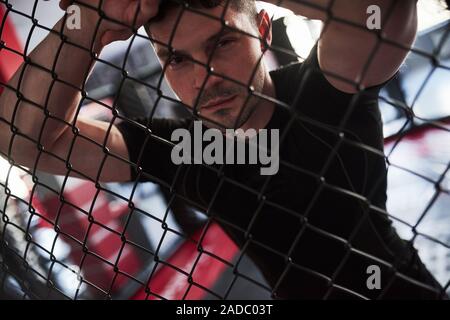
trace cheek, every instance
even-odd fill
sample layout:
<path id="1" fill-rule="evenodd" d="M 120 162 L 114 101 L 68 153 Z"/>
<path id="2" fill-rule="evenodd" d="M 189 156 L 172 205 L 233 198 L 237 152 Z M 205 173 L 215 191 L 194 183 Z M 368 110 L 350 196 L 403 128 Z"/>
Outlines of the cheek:
<path id="1" fill-rule="evenodd" d="M 231 79 L 239 82 L 244 85 L 248 84 L 251 78 L 255 68 L 257 64 L 257 60 L 250 56 L 247 50 L 247 55 L 244 51 L 242 55 L 241 53 L 237 53 L 221 61 L 217 60 L 217 64 L 214 67 L 217 73 L 226 77 L 222 80 L 226 83 L 235 85 L 237 85 L 232 81 L 229 83 L 226 78 L 230 78 Z"/>
<path id="2" fill-rule="evenodd" d="M 240 77 L 243 83 L 249 83 L 255 70 L 260 68 L 260 60 L 262 53 L 258 45 L 253 41 L 249 41 L 244 51 L 243 49 L 240 54 L 237 55 L 236 59 L 239 63 L 235 63 L 233 67 L 240 73 Z"/>
<path id="3" fill-rule="evenodd" d="M 184 73 L 180 75 L 173 73 L 166 74 L 166 79 L 169 85 L 174 92 L 177 96 L 183 103 L 188 104 L 192 101 L 192 96 L 194 92 L 191 79 L 190 79 L 188 74 Z"/>

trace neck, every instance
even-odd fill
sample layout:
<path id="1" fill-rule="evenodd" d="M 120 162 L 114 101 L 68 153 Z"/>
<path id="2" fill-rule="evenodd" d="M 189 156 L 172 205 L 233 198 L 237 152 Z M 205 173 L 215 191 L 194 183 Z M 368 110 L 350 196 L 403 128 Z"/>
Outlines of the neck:
<path id="1" fill-rule="evenodd" d="M 255 99 L 258 99 L 257 105 L 247 122 L 240 127 L 245 131 L 251 128 L 255 129 L 257 131 L 265 128 L 271 119 L 275 109 L 275 103 L 267 100 L 263 98 L 255 97 Z M 276 95 L 275 86 L 271 77 L 267 71 L 266 75 L 262 95 L 275 99 Z"/>

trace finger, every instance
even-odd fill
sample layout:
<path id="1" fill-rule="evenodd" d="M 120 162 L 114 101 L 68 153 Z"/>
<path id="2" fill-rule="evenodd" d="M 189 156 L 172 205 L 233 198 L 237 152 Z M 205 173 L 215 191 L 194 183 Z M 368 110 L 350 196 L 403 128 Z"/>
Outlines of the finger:
<path id="1" fill-rule="evenodd" d="M 139 0 L 135 1 L 128 5 L 125 11 L 125 20 L 129 27 L 140 27 L 147 22 L 156 15 L 158 11 L 158 7 L 161 0 Z"/>
<path id="2" fill-rule="evenodd" d="M 127 30 L 122 30 L 118 31 L 108 31 L 102 36 L 101 43 L 102 46 L 105 46 L 115 41 L 126 40 L 131 37 L 132 33 L 131 31 Z"/>
<path id="3" fill-rule="evenodd" d="M 143 16 L 148 16 L 150 20 L 155 14 L 156 16 L 159 6 L 159 2 L 160 4 L 161 0 L 141 0 L 140 2 L 140 6 L 141 12 Z"/>
<path id="4" fill-rule="evenodd" d="M 71 0 L 61 0 L 59 3 L 60 8 L 65 11 L 66 11 L 68 7 L 72 4 L 73 1 Z"/>
<path id="5" fill-rule="evenodd" d="M 140 7 L 139 9 L 140 3 L 137 1 L 128 5 L 125 11 L 125 21 L 129 27 L 139 27 L 139 13 Z"/>
<path id="6" fill-rule="evenodd" d="M 159 2 L 160 4 L 161 0 L 141 0 L 139 4 L 140 8 L 139 9 L 138 23 L 143 24 L 149 21 L 149 20 L 157 15 L 159 7 Z"/>

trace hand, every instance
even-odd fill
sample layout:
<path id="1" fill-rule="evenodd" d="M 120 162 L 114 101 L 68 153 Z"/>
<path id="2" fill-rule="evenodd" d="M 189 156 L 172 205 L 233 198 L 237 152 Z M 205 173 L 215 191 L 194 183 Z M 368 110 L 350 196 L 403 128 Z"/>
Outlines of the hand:
<path id="1" fill-rule="evenodd" d="M 99 29 L 101 46 L 104 46 L 112 42 L 120 40 L 125 40 L 132 36 L 133 32 L 133 28 L 137 29 L 143 25 L 152 18 L 156 16 L 158 12 L 159 4 L 160 0 L 80 0 L 76 1 L 70 0 L 61 0 L 59 4 L 61 9 L 66 10 L 71 4 L 79 4 L 81 7 L 81 15 L 85 14 L 89 16 L 95 15 L 96 18 L 95 23 L 100 17 L 99 13 L 101 9 L 107 18 L 103 19 Z M 110 18 L 123 24 L 121 24 L 107 19 Z"/>

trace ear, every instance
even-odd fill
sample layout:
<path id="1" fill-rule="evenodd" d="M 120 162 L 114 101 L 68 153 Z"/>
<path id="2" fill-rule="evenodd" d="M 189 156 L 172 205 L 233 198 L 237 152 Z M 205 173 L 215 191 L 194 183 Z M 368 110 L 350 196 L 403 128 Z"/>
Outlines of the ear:
<path id="1" fill-rule="evenodd" d="M 258 26 L 259 34 L 261 38 L 261 48 L 263 52 L 265 52 L 272 42 L 272 26 L 271 19 L 268 14 L 265 10 L 261 10 L 259 14 L 258 15 Z"/>

